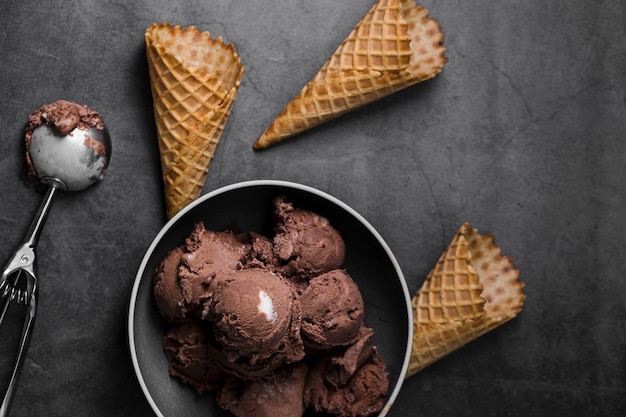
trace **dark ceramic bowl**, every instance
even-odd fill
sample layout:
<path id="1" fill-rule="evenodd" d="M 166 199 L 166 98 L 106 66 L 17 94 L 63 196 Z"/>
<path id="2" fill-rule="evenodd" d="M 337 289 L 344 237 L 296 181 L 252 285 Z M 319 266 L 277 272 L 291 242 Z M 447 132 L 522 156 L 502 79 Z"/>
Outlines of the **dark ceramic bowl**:
<path id="1" fill-rule="evenodd" d="M 388 366 L 390 374 L 390 387 L 387 402 L 379 416 L 385 416 L 395 400 L 405 377 L 411 350 L 413 325 L 409 292 L 402 271 L 388 246 L 376 230 L 357 212 L 341 201 L 323 192 L 307 186 L 282 181 L 260 180 L 230 185 L 206 194 L 182 210 L 167 223 L 154 239 L 141 262 L 132 290 L 128 319 L 128 333 L 131 358 L 138 381 L 149 403 L 157 416 L 166 417 L 185 416 L 189 417 L 232 416 L 217 406 L 213 394 L 198 395 L 193 388 L 168 375 L 168 362 L 163 351 L 163 341 L 166 325 L 157 310 L 152 291 L 152 275 L 158 263 L 167 252 L 182 243 L 191 233 L 196 222 L 203 221 L 207 229 L 220 230 L 233 225 L 244 231 L 255 231 L 271 236 L 272 206 L 271 201 L 276 195 L 283 194 L 298 207 L 310 210 L 327 217 L 344 238 L 347 250 L 344 267 L 360 288 L 366 304 L 366 325 L 376 330 L 373 341 Z"/>

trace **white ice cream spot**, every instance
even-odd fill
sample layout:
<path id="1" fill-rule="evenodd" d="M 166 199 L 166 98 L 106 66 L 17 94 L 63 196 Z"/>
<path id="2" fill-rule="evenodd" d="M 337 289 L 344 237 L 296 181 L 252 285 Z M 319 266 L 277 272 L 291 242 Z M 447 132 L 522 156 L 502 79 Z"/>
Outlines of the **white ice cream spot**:
<path id="1" fill-rule="evenodd" d="M 261 290 L 259 293 L 259 298 L 260 302 L 257 306 L 258 310 L 265 315 L 267 320 L 274 322 L 277 318 L 274 308 L 273 303 L 271 298 L 265 291 Z"/>

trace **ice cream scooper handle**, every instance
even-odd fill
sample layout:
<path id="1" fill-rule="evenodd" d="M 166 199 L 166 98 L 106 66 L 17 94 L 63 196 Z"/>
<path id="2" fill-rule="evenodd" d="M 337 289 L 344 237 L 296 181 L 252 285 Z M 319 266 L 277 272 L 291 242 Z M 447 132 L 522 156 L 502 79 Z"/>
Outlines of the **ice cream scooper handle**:
<path id="1" fill-rule="evenodd" d="M 28 304 L 17 355 L 11 378 L 0 407 L 0 417 L 4 417 L 8 416 L 15 391 L 20 371 L 26 355 L 34 322 L 37 308 L 37 281 L 34 275 L 27 271 L 22 272 L 25 275 L 27 291 L 30 296 Z"/>
<path id="2" fill-rule="evenodd" d="M 35 249 L 41 230 L 46 219 L 55 193 L 58 188 L 55 183 L 49 187 L 23 242 L 14 252 L 2 274 L 0 282 L 2 305 L 0 309 L 0 330 L 4 319 L 9 303 L 26 304 L 26 313 L 14 367 L 4 397 L 0 406 L 0 417 L 6 417 L 9 412 L 16 388 L 19 375 L 26 355 L 37 310 L 38 290 L 37 275 L 36 277 Z M 24 291 L 20 287 L 20 279 L 26 280 Z"/>

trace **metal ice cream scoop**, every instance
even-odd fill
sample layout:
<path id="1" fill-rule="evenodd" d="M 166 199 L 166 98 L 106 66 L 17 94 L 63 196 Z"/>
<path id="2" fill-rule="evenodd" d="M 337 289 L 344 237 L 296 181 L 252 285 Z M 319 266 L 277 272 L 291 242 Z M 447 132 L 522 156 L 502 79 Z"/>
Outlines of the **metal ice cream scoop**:
<path id="1" fill-rule="evenodd" d="M 24 359 L 37 309 L 37 289 L 38 283 L 35 259 L 35 248 L 54 196 L 57 190 L 79 191 L 102 179 L 110 159 L 111 149 L 111 140 L 106 128 L 76 128 L 64 136 L 54 129 L 44 124 L 33 130 L 29 150 L 30 157 L 40 182 L 47 186 L 45 196 L 23 241 L 13 253 L 4 270 L 0 282 L 0 330 L 10 303 L 26 307 L 26 314 L 13 371 L 0 408 L 0 416 L 4 417 L 8 414 L 15 390 L 17 379 Z"/>
<path id="2" fill-rule="evenodd" d="M 54 188 L 75 191 L 84 189 L 102 179 L 109 162 L 111 149 L 111 142 L 106 128 L 101 129 L 93 127 L 89 129 L 76 128 L 66 135 L 59 135 L 55 129 L 47 125 L 42 125 L 33 130 L 29 151 L 33 165 L 41 182 Z"/>

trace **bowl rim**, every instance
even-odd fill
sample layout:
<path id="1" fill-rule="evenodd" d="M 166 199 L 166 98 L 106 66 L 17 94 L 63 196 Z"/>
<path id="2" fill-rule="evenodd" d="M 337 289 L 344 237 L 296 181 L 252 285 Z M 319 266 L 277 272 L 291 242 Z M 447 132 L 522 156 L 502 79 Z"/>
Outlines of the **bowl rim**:
<path id="1" fill-rule="evenodd" d="M 216 196 L 238 189 L 262 186 L 274 186 L 290 188 L 310 193 L 323 198 L 340 207 L 364 225 L 380 244 L 394 267 L 403 292 L 408 322 L 408 335 L 405 350 L 405 356 L 399 374 L 397 383 L 388 398 L 378 417 L 384 417 L 392 407 L 405 379 L 410 359 L 413 340 L 413 312 L 411 302 L 411 298 L 406 280 L 399 264 L 389 246 L 377 230 L 359 213 L 353 208 L 336 197 L 311 186 L 290 181 L 266 179 L 268 180 L 251 180 L 238 182 L 220 187 L 201 196 L 186 206 L 168 220 L 154 238 L 145 253 L 135 276 L 130 296 L 127 319 L 127 335 L 131 360 L 136 378 L 145 397 L 153 411 L 159 417 L 165 417 L 160 410 L 148 388 L 141 371 L 137 354 L 134 331 L 135 309 L 138 292 L 147 264 L 155 249 L 165 234 L 184 216 L 195 207 Z"/>

